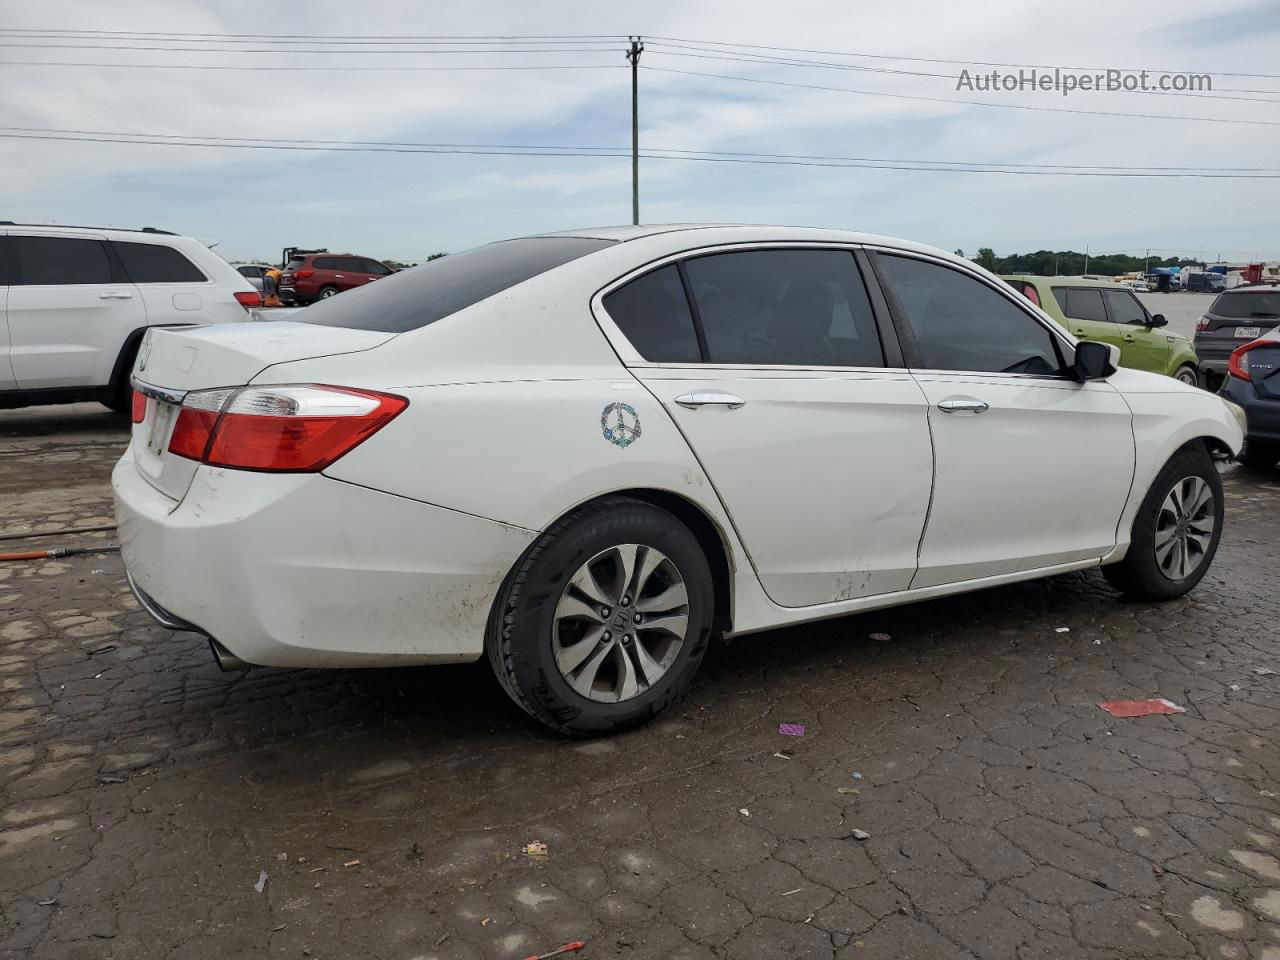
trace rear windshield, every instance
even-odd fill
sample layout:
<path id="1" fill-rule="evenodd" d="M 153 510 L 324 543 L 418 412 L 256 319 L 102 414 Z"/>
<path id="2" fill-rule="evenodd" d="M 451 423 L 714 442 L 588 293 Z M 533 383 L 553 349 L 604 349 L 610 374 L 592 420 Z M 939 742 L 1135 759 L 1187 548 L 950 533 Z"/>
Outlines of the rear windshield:
<path id="1" fill-rule="evenodd" d="M 1280 318 L 1280 291 L 1261 293 L 1238 291 L 1221 293 L 1210 309 L 1211 313 L 1221 317 L 1241 319 L 1255 318 L 1260 319 L 1273 319 Z"/>
<path id="2" fill-rule="evenodd" d="M 563 264 L 612 245 L 614 241 L 568 237 L 533 237 L 499 242 L 433 260 L 380 281 L 316 303 L 291 319 L 318 324 L 394 333 L 420 328 Z"/>
<path id="3" fill-rule="evenodd" d="M 305 258 L 301 256 L 295 256 L 289 260 L 285 268 L 286 270 L 295 271 L 300 268 L 305 264 Z"/>

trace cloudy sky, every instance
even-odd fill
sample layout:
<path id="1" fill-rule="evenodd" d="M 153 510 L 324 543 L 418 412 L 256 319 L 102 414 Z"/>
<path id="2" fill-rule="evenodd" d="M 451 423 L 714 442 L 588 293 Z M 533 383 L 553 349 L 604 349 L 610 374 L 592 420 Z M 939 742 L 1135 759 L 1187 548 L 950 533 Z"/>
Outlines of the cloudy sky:
<path id="1" fill-rule="evenodd" d="M 720 163 L 645 157 L 641 162 L 642 221 L 794 222 L 886 233 L 968 251 L 1064 248 L 1280 258 L 1280 179 L 1162 178 L 1022 175 L 727 162 L 731 154 L 871 158 L 901 166 L 992 165 L 1043 172 L 1044 166 L 1242 168 L 1280 176 L 1280 6 L 1272 0 L 1177 6 L 1162 2 L 851 3 L 846 0 L 708 0 L 620 5 L 562 0 L 457 4 L 327 0 L 115 0 L 111 3 L 48 1 L 8 8 L 0 24 L 0 170 L 0 220 L 164 227 L 214 241 L 228 259 L 277 258 L 284 245 L 320 246 L 409 261 L 521 233 L 630 221 L 630 160 L 624 156 L 511 156 L 358 151 L 349 142 L 630 148 L 630 76 L 623 55 L 627 33 L 647 38 L 640 71 L 642 149 L 714 152 Z M 955 76 L 971 62 L 1211 73 L 1214 97 L 1131 93 L 957 92 Z M 279 150 L 100 142 L 122 133 L 151 138 L 317 141 L 344 149 Z M 557 38 L 460 43 L 457 37 Z M 964 99 L 1048 109 L 1024 110 L 956 102 Z"/>

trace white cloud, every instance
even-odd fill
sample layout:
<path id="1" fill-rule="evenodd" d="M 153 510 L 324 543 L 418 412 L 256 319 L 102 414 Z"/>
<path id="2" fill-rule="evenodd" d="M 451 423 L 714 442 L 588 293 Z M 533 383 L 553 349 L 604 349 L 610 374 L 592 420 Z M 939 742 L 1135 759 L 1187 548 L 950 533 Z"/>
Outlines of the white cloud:
<path id="1" fill-rule="evenodd" d="M 1227 2 L 1214 6 L 1229 31 L 1162 3 L 1080 0 L 1067 12 L 1058 4 L 1002 1 L 977 7 L 908 1 L 874 8 L 829 0 L 800 3 L 658 0 L 641 8 L 578 2 L 466 5 L 221 2 L 121 0 L 110 5 L 53 1 L 8 14 L 5 26 L 224 33 L 301 34 L 465 35 L 641 32 L 651 38 L 642 65 L 922 96 L 961 97 L 948 79 L 767 66 L 663 55 L 660 36 L 831 50 L 1072 65 L 1269 73 L 1278 23 L 1271 7 Z M 392 156 L 0 140 L 0 216 L 16 219 L 155 223 L 221 239 L 230 255 L 264 256 L 288 242 L 322 243 L 405 258 L 526 231 L 630 219 L 629 162 L 625 159 Z M 627 71 L 275 72 L 0 66 L 0 125 L 198 135 L 479 143 L 628 144 L 630 92 Z M 1273 250 L 1274 181 L 1105 179 L 896 172 L 645 160 L 642 193 L 644 219 L 778 220 L 894 232 L 946 246 L 1145 246 Z M 1036 163 L 1238 166 L 1280 166 L 1280 127 L 1096 117 L 967 106 L 689 77 L 646 69 L 642 74 L 643 143 L 683 149 Z M 1272 119 L 1267 104 L 1129 95 L 985 94 L 972 98 L 1074 109 Z M 0 59 L 208 63 L 318 63 L 314 57 L 10 48 Z M 454 62 L 454 56 L 382 55 L 329 57 L 345 66 Z M 863 64 L 953 74 L 954 65 L 862 59 Z M 1215 86 L 1277 90 L 1280 80 L 1217 77 Z M 522 57 L 456 57 L 456 61 L 530 65 L 548 59 L 531 53 Z M 622 43 L 594 60 L 621 64 Z M 836 61 L 833 55 L 782 54 Z"/>

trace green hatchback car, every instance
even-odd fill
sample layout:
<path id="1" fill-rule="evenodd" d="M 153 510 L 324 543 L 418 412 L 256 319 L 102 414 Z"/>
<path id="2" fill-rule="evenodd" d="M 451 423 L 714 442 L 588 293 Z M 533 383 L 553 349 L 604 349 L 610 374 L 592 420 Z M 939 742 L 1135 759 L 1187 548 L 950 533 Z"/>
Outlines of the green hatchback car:
<path id="1" fill-rule="evenodd" d="M 1129 288 L 1119 283 L 1061 276 L 1006 275 L 1000 278 L 1052 317 L 1077 338 L 1102 341 L 1120 347 L 1122 366 L 1164 374 L 1194 386 L 1200 385 L 1198 358 L 1188 338 L 1163 331 L 1168 321 L 1160 314 L 1151 315 Z"/>

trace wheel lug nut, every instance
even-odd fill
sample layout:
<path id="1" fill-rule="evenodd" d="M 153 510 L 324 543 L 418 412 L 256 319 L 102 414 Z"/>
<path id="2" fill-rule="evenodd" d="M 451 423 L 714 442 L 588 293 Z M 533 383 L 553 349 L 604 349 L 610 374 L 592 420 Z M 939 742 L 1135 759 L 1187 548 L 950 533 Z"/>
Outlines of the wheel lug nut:
<path id="1" fill-rule="evenodd" d="M 600 610 L 601 616 L 607 618 L 611 612 L 610 608 L 606 607 L 601 607 Z"/>
<path id="2" fill-rule="evenodd" d="M 629 605 L 631 600 L 630 596 L 623 596 L 621 600 L 621 605 L 625 607 Z"/>
<path id="3" fill-rule="evenodd" d="M 602 638 L 601 637 L 602 642 L 606 642 L 610 641 L 612 637 L 610 632 L 607 631 L 603 633 Z"/>
<path id="4" fill-rule="evenodd" d="M 623 634 L 623 644 L 628 646 L 631 644 L 632 638 L 630 634 Z"/>
<path id="5" fill-rule="evenodd" d="M 642 623 L 642 614 L 636 613 L 633 618 L 635 623 Z"/>

